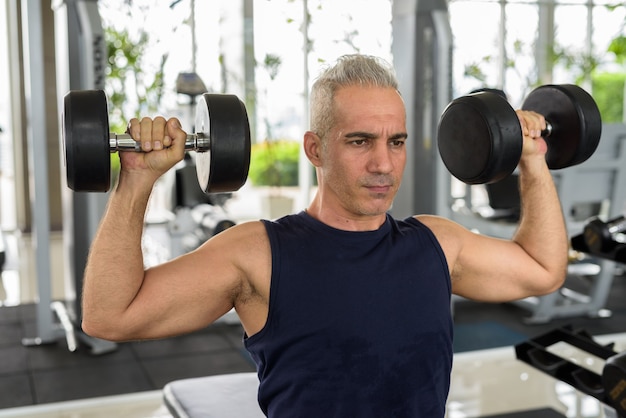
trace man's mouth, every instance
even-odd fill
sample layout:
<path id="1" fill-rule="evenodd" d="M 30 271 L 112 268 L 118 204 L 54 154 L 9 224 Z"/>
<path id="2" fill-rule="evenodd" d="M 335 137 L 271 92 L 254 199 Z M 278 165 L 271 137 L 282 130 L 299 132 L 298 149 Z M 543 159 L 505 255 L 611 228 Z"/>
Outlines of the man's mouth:
<path id="1" fill-rule="evenodd" d="M 370 191 L 374 193 L 387 193 L 391 189 L 391 185 L 369 185 L 365 187 Z"/>

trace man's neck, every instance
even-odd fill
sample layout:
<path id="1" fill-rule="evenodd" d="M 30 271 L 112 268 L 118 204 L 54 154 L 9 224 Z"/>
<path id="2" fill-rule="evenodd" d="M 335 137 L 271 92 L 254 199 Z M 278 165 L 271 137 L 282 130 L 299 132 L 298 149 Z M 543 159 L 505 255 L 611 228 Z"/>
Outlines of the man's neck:
<path id="1" fill-rule="evenodd" d="M 318 193 L 306 210 L 307 214 L 321 222 L 331 227 L 342 230 L 349 231 L 371 231 L 379 229 L 386 219 L 386 213 L 371 215 L 356 214 L 349 211 L 342 207 L 337 208 L 325 203 Z"/>

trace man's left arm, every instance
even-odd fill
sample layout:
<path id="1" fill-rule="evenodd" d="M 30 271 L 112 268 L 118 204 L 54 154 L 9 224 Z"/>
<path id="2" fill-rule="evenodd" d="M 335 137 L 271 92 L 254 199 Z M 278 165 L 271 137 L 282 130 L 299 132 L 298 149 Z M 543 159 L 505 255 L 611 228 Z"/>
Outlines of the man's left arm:
<path id="1" fill-rule="evenodd" d="M 558 289 L 564 282 L 567 269 L 568 239 L 561 206 L 553 180 L 545 159 L 547 148 L 546 142 L 540 136 L 540 130 L 546 127 L 544 117 L 533 112 L 518 111 L 524 137 L 522 156 L 518 169 L 522 211 L 519 227 L 511 240 L 505 240 L 474 233 L 451 221 L 433 217 L 419 217 L 435 233 L 446 255 L 451 275 L 453 293 L 475 300 L 501 302 L 550 293 Z"/>

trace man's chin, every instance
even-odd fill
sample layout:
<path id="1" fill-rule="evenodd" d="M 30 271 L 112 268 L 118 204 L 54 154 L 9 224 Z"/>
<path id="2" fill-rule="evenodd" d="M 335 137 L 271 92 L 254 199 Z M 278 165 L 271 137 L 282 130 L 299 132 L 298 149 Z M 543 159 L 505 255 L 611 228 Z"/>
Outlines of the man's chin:
<path id="1" fill-rule="evenodd" d="M 363 212 L 362 210 L 363 215 L 372 216 L 376 216 L 381 215 L 386 213 L 390 210 L 391 206 L 391 203 L 385 202 L 383 205 L 381 201 L 381 204 L 375 205 L 373 205 L 367 208 L 363 208 Z"/>

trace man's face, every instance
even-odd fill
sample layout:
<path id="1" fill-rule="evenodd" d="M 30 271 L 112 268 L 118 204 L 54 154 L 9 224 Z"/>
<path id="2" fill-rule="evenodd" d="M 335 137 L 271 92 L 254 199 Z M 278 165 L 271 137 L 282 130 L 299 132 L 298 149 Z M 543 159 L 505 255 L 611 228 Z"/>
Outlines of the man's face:
<path id="1" fill-rule="evenodd" d="M 325 188 L 326 197 L 339 204 L 339 208 L 352 217 L 373 216 L 385 213 L 390 207 L 399 187 L 406 160 L 405 141 L 407 137 L 405 110 L 403 100 L 394 88 L 352 86 L 342 88 L 335 93 L 335 124 L 325 140 L 327 144 L 321 149 L 320 186 Z"/>

